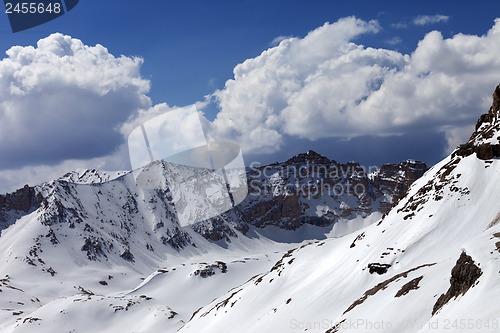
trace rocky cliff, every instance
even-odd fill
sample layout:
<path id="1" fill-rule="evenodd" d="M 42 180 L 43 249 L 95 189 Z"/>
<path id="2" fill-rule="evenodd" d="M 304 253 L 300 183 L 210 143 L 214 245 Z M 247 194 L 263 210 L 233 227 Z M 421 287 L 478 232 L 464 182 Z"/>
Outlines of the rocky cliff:
<path id="1" fill-rule="evenodd" d="M 355 162 L 339 163 L 311 150 L 295 156 L 284 162 L 263 166 L 251 167 L 248 173 L 249 194 L 247 198 L 238 208 L 244 221 L 249 224 L 259 227 L 272 225 L 287 229 L 295 229 L 305 224 L 320 226 L 328 226 L 343 220 L 349 220 L 359 216 L 363 218 L 375 212 L 386 213 L 406 192 L 410 185 L 428 169 L 426 163 L 415 161 L 405 161 L 398 164 L 387 164 L 379 168 L 363 166 Z"/>
<path id="2" fill-rule="evenodd" d="M 495 157 L 500 157 L 500 137 L 498 133 L 500 129 L 500 124 L 498 120 L 500 117 L 500 83 L 495 89 L 493 93 L 493 102 L 487 113 L 481 115 L 478 120 L 474 132 L 467 143 L 460 146 L 454 155 L 465 157 L 475 153 L 478 158 L 484 160 L 489 160 Z"/>
<path id="3" fill-rule="evenodd" d="M 43 198 L 40 193 L 35 190 L 35 188 L 25 185 L 23 188 L 9 194 L 4 195 L 0 195 L 0 231 L 16 221 L 16 219 L 39 208 Z"/>
<path id="4" fill-rule="evenodd" d="M 365 218 L 374 213 L 385 214 L 406 192 L 410 185 L 428 169 L 423 162 L 407 161 L 397 164 L 387 164 L 379 168 L 364 167 L 355 162 L 339 163 L 311 150 L 295 156 L 284 162 L 263 166 L 250 166 L 247 172 L 249 195 L 241 204 L 217 217 L 193 225 L 189 228 L 210 241 L 228 241 L 237 236 L 237 232 L 244 234 L 252 227 L 262 228 L 274 226 L 289 230 L 294 230 L 306 224 L 323 227 L 358 218 Z M 110 219 L 127 229 L 134 219 L 146 220 L 152 215 L 154 232 L 166 231 L 159 237 L 163 244 L 179 249 L 193 243 L 191 235 L 179 227 L 168 189 L 143 191 L 135 185 L 132 175 L 124 172 L 112 174 L 93 170 L 81 170 L 67 174 L 55 181 L 34 187 L 25 187 L 11 194 L 0 196 L 0 230 L 15 222 L 18 218 L 38 209 L 41 222 L 49 226 L 66 223 L 73 228 L 80 224 L 90 224 L 94 220 L 103 222 Z M 165 169 L 157 165 L 156 173 L 165 173 Z M 89 240 L 96 236 L 88 236 L 86 242 L 88 248 Z M 103 241 L 100 247 L 104 248 Z"/>

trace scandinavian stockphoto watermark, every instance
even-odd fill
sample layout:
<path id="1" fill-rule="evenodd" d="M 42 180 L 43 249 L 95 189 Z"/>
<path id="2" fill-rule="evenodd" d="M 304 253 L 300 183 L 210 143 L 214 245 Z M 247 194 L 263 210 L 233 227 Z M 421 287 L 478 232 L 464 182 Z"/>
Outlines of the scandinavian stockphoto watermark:
<path id="1" fill-rule="evenodd" d="M 309 330 L 331 330 L 335 328 L 344 330 L 345 331 L 385 331 L 394 327 L 390 321 L 378 320 L 373 320 L 362 318 L 357 319 L 352 319 L 344 320 L 338 323 L 329 319 L 325 319 L 317 321 L 300 321 L 293 318 L 289 323 L 289 328 L 293 330 L 298 330 L 302 331 Z"/>
<path id="2" fill-rule="evenodd" d="M 245 165 L 240 147 L 236 143 L 228 142 L 208 142 L 205 135 L 196 106 L 190 106 L 169 111 L 145 122 L 133 130 L 128 137 L 128 144 L 130 160 L 137 185 L 145 191 L 152 191 L 160 189 L 169 191 L 175 208 L 180 225 L 184 226 L 218 216 L 238 204 L 246 197 L 248 192 Z"/>
<path id="3" fill-rule="evenodd" d="M 79 2 L 79 0 L 41 0 L 37 1 L 15 0 L 4 0 L 5 9 L 5 13 L 8 17 L 11 28 L 14 33 L 26 30 L 40 25 L 55 19 L 63 15 L 73 9 Z"/>
<path id="4" fill-rule="evenodd" d="M 361 197 L 368 193 L 368 175 L 379 170 L 379 166 L 364 166 L 356 163 L 340 164 L 335 163 L 319 164 L 312 160 L 308 160 L 298 164 L 278 164 L 262 166 L 259 162 L 254 162 L 250 164 L 249 171 L 249 187 L 251 195 L 259 196 L 274 195 L 272 196 L 293 195 L 303 197 L 310 199 L 323 195 L 334 197 L 338 197 L 346 195 L 350 196 Z"/>
<path id="5" fill-rule="evenodd" d="M 340 330 L 354 332 L 384 332 L 390 330 L 405 332 L 408 331 L 418 331 L 423 330 L 427 331 L 456 332 L 497 332 L 500 328 L 500 321 L 496 319 L 468 318 L 432 318 L 428 320 L 423 319 L 419 320 L 399 322 L 393 322 L 389 320 L 376 320 L 365 318 L 348 318 L 338 322 L 328 319 L 313 321 L 302 321 L 295 319 L 290 320 L 289 324 L 289 328 L 293 330 L 303 331 L 316 330 L 331 330 L 335 331 Z"/>

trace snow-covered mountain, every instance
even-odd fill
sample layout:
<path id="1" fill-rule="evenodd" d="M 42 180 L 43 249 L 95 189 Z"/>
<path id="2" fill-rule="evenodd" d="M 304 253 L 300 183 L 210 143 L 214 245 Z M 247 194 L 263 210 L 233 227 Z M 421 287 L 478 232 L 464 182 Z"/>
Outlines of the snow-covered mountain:
<path id="1" fill-rule="evenodd" d="M 482 115 L 470 140 L 424 174 L 427 166 L 413 160 L 368 171 L 357 163 L 341 164 L 311 151 L 298 155 L 283 163 L 248 168 L 250 194 L 241 204 L 218 217 L 187 227 L 180 227 L 168 187 L 145 189 L 137 185 L 134 173 L 105 173 L 94 170 L 82 170 L 70 173 L 57 180 L 0 197 L 0 332 L 261 332 L 337 332 L 356 331 L 413 332 L 440 331 L 499 332 L 500 311 L 496 301 L 500 294 L 500 221 L 499 194 L 500 87 L 496 88 L 493 104 L 487 115 Z M 147 174 L 156 179 L 170 179 L 169 168 L 163 163 L 150 164 Z M 195 170 L 186 170 L 186 174 L 194 175 Z"/>
<path id="2" fill-rule="evenodd" d="M 397 165 L 386 165 L 368 175 L 357 163 L 341 164 L 310 151 L 279 164 L 248 169 L 250 195 L 237 207 L 215 218 L 186 227 L 179 225 L 169 186 L 146 188 L 137 185 L 136 172 L 103 172 L 95 170 L 79 170 L 69 173 L 54 181 L 33 187 L 26 186 L 14 193 L 0 196 L 0 276 L 2 280 L 0 306 L 0 331 L 31 331 L 35 327 L 59 331 L 62 321 L 68 321 L 64 328 L 82 330 L 71 312 L 107 313 L 112 318 L 128 318 L 132 305 L 143 316 L 152 311 L 162 318 L 161 325 L 178 329 L 186 323 L 195 311 L 256 275 L 268 271 L 284 253 L 306 239 L 325 238 L 327 234 L 339 234 L 358 229 L 378 219 L 427 168 L 422 162 L 406 161 Z M 151 180 L 168 182 L 177 176 L 167 164 L 156 162 L 139 171 Z M 186 177 L 207 176 L 203 170 L 184 167 L 178 170 Z M 108 323 L 105 329 L 101 327 L 96 331 L 116 331 L 116 327 Z M 327 191 L 333 185 L 344 192 L 332 193 Z M 195 202 L 204 198 L 192 196 L 188 199 Z M 354 190 L 361 183 L 363 191 Z M 140 320 L 137 325 L 149 325 Z M 54 316 L 64 312 L 66 317 Z M 82 317 L 82 325 L 88 321 Z"/>
<path id="3" fill-rule="evenodd" d="M 26 186 L 12 194 L 0 195 L 0 230 L 4 229 L 22 217 L 35 212 L 40 223 L 51 226 L 61 224 L 79 229 L 80 224 L 92 226 L 98 225 L 96 232 L 89 232 L 89 239 L 103 236 L 99 235 L 113 229 L 129 229 L 140 221 L 145 221 L 163 243 L 179 250 L 190 244 L 195 245 L 190 234 L 193 230 L 209 241 L 229 242 L 240 234 L 244 235 L 253 227 L 265 233 L 265 227 L 271 226 L 287 230 L 298 230 L 297 235 L 309 226 L 327 227 L 323 232 L 333 228 L 341 229 L 350 223 L 354 229 L 361 226 L 358 222 L 368 223 L 377 219 L 391 208 L 406 192 L 410 185 L 428 169 L 424 162 L 406 161 L 396 164 L 387 164 L 379 168 L 370 169 L 354 162 L 341 164 L 312 151 L 292 157 L 286 162 L 263 166 L 251 166 L 247 171 L 249 194 L 245 200 L 233 209 L 214 218 L 196 224 L 189 228 L 180 228 L 177 217 L 178 207 L 173 206 L 170 186 L 175 186 L 179 177 L 206 179 L 211 175 L 202 169 L 185 167 L 170 168 L 168 163 L 155 162 L 138 172 L 104 172 L 93 169 L 70 172 L 54 181 L 33 187 Z M 151 183 L 170 183 L 148 189 L 137 185 L 137 174 L 146 175 Z M 208 207 L 195 202 L 204 200 L 202 196 L 193 195 L 185 200 L 193 201 L 192 207 Z M 104 253 L 108 250 L 100 241 L 96 241 Z M 181 176 L 171 170 L 180 170 Z M 189 213 L 200 214 L 195 211 Z"/>
<path id="4" fill-rule="evenodd" d="M 249 195 L 243 203 L 238 207 L 244 221 L 257 227 L 274 226 L 289 230 L 294 230 L 305 225 L 326 226 L 335 225 L 340 228 L 360 217 L 368 221 L 367 217 L 373 215 L 371 219 L 377 219 L 391 208 L 406 192 L 410 185 L 428 169 L 425 163 L 410 160 L 395 164 L 387 164 L 379 168 L 367 167 L 355 162 L 343 164 L 337 162 L 310 150 L 305 153 L 297 155 L 282 163 L 277 163 L 260 167 L 251 167 L 248 173 Z"/>

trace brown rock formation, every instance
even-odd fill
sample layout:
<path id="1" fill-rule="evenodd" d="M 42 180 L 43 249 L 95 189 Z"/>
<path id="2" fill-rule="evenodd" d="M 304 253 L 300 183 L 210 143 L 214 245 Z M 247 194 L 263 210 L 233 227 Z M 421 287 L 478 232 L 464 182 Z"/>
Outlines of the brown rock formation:
<path id="1" fill-rule="evenodd" d="M 458 156 L 465 157 L 475 153 L 477 157 L 482 160 L 487 160 L 500 157 L 500 144 L 491 144 L 490 140 L 500 129 L 500 124 L 498 121 L 500 114 L 500 83 L 495 89 L 492 96 L 493 101 L 491 106 L 486 114 L 482 114 L 477 121 L 475 131 L 467 143 L 462 145 L 454 152 L 452 156 Z"/>
<path id="2" fill-rule="evenodd" d="M 33 187 L 28 187 L 30 186 L 26 185 L 21 189 L 9 194 L 4 195 L 0 195 L 0 209 L 7 210 L 14 210 L 27 212 L 32 209 L 39 207 L 42 199 L 40 195 L 37 195 Z"/>
<path id="3" fill-rule="evenodd" d="M 451 272 L 450 286 L 447 292 L 439 297 L 433 308 L 432 314 L 434 315 L 437 312 L 447 303 L 452 299 L 465 294 L 469 289 L 475 285 L 482 273 L 481 269 L 475 264 L 471 257 L 464 252 L 462 252 Z"/>

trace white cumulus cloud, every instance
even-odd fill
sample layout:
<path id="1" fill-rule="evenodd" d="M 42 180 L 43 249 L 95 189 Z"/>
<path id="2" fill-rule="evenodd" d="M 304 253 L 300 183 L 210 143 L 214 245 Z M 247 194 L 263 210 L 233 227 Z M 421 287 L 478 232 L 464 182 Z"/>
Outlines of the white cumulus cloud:
<path id="1" fill-rule="evenodd" d="M 212 124 L 212 130 L 220 137 L 231 138 L 241 143 L 246 151 L 256 153 L 278 151 L 287 136 L 313 140 L 327 138 L 350 138 L 366 135 L 385 135 L 410 133 L 423 128 L 445 133 L 450 146 L 455 145 L 461 129 L 474 122 L 478 115 L 486 110 L 489 105 L 491 92 L 500 79 L 500 20 L 496 20 L 494 26 L 483 36 L 458 34 L 450 38 L 444 38 L 439 31 L 430 32 L 420 41 L 415 51 L 410 56 L 391 50 L 366 47 L 353 42 L 357 36 L 369 32 L 376 33 L 380 28 L 376 22 L 367 22 L 351 17 L 318 28 L 304 37 L 286 40 L 255 58 L 249 59 L 234 68 L 234 78 L 226 82 L 225 87 L 213 95 L 219 103 L 221 110 Z"/>
<path id="2" fill-rule="evenodd" d="M 146 94 L 149 90 L 149 81 L 142 79 L 140 73 L 142 58 L 116 57 L 101 45 L 91 46 L 84 45 L 80 40 L 60 34 L 54 34 L 39 41 L 36 46 L 15 46 L 6 51 L 7 57 L 0 61 L 0 143 L 0 169 L 14 169 L 36 165 L 54 165 L 67 160 L 90 159 L 111 154 L 124 142 L 120 129 L 125 122 L 140 109 L 151 107 L 151 103 Z"/>
<path id="3" fill-rule="evenodd" d="M 214 132 L 223 137 L 229 137 L 236 140 L 248 150 L 275 151 L 282 142 L 282 135 L 288 125 L 292 125 L 293 121 L 282 123 L 288 108 L 300 102 L 299 94 L 315 84 L 325 76 L 321 73 L 329 70 L 330 60 L 341 60 L 343 56 L 352 52 L 363 52 L 360 47 L 350 42 L 352 38 L 367 32 L 377 32 L 380 28 L 377 22 L 373 21 L 367 22 L 351 17 L 340 20 L 333 24 L 326 24 L 310 33 L 303 39 L 298 38 L 284 40 L 277 46 L 264 51 L 260 56 L 245 61 L 234 68 L 234 79 L 226 82 L 225 88 L 214 93 L 221 109 L 213 123 Z M 303 116 L 307 117 L 308 110 L 304 110 Z M 298 100 L 294 103 L 290 103 L 294 99 Z"/>

